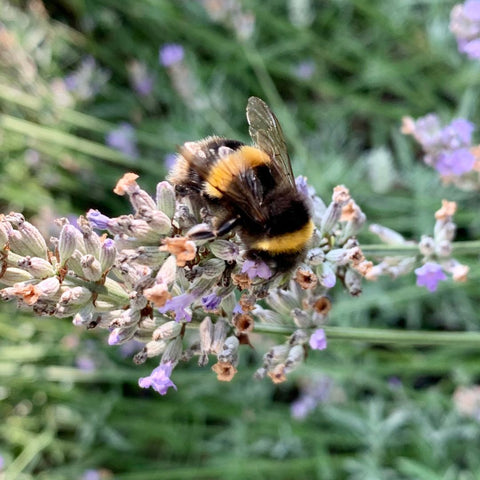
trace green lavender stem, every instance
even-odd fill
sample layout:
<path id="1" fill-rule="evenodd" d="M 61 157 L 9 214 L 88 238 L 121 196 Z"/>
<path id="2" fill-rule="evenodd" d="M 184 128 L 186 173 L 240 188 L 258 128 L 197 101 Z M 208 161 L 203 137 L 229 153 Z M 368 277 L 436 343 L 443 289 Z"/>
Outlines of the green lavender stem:
<path id="1" fill-rule="evenodd" d="M 362 250 L 365 255 L 370 256 L 403 255 L 415 255 L 419 254 L 418 245 L 398 245 L 376 244 L 372 244 L 370 245 L 362 245 Z M 465 241 L 461 242 L 452 242 L 453 254 L 474 255 L 480 254 L 480 241 Z"/>
<path id="2" fill-rule="evenodd" d="M 58 116 L 59 120 L 76 127 L 81 128 L 98 133 L 105 134 L 115 128 L 115 124 L 100 119 L 96 117 L 79 112 L 72 109 L 54 106 L 53 113 Z M 48 99 L 42 99 L 26 93 L 22 91 L 0 83 L 0 98 L 37 112 L 43 112 L 49 105 Z M 136 134 L 139 142 L 144 145 L 156 148 L 160 147 L 158 136 L 147 132 L 137 130 Z"/>
<path id="3" fill-rule="evenodd" d="M 26 135 L 37 140 L 48 142 L 63 147 L 69 148 L 78 152 L 105 160 L 130 169 L 136 160 L 113 149 L 93 141 L 78 137 L 74 135 L 44 126 L 12 116 L 4 114 L 0 114 L 0 129 L 3 129 Z M 159 164 L 155 160 L 141 157 L 145 165 L 150 165 Z"/>
<path id="4" fill-rule="evenodd" d="M 417 346 L 439 345 L 460 346 L 468 347 L 475 346 L 480 346 L 480 332 L 446 332 L 424 331 L 411 331 L 383 329 L 341 327 L 329 326 L 324 327 L 328 340 L 337 340 L 360 341 L 377 344 L 397 344 Z M 294 327 L 256 323 L 254 331 L 258 333 L 282 334 L 287 335 L 293 333 L 296 327 Z"/>

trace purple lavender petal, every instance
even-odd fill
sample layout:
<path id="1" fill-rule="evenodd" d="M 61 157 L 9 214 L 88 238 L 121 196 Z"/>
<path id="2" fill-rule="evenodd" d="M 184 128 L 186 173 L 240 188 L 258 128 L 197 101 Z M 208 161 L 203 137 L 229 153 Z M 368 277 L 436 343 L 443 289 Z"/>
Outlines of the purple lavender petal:
<path id="1" fill-rule="evenodd" d="M 172 362 L 168 362 L 157 367 L 153 370 L 150 376 L 140 378 L 138 382 L 141 388 L 147 388 L 151 387 L 161 395 L 165 395 L 170 387 L 173 387 L 176 391 L 177 388 L 170 378 L 173 368 Z"/>
<path id="2" fill-rule="evenodd" d="M 324 329 L 317 329 L 311 336 L 309 342 L 310 347 L 315 350 L 323 350 L 327 348 L 327 340 L 326 335 Z"/>
<path id="3" fill-rule="evenodd" d="M 436 170 L 442 175 L 461 175 L 469 172 L 473 169 L 475 162 L 475 157 L 467 148 L 462 148 L 453 151 L 441 153 L 437 158 L 435 165 Z"/>
<path id="4" fill-rule="evenodd" d="M 417 285 L 426 287 L 430 292 L 435 291 L 439 282 L 445 280 L 447 278 L 440 265 L 436 263 L 432 262 L 427 262 L 421 267 L 416 269 L 415 273 L 417 276 Z"/>

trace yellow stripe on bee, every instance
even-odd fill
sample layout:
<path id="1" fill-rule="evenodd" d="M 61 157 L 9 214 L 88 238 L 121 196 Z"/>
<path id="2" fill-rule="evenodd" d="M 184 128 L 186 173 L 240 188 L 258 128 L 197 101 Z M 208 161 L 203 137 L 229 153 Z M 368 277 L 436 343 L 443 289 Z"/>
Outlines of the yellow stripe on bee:
<path id="1" fill-rule="evenodd" d="M 313 221 L 311 220 L 297 231 L 287 233 L 270 238 L 265 238 L 261 240 L 254 242 L 252 246 L 253 249 L 265 251 L 271 254 L 294 253 L 303 249 L 313 235 L 314 227 Z"/>
<path id="2" fill-rule="evenodd" d="M 220 198 L 223 196 L 223 192 L 227 192 L 232 181 L 241 173 L 253 168 L 269 163 L 271 159 L 266 153 L 254 147 L 244 146 L 226 157 L 219 158 L 211 168 L 210 172 L 206 180 L 205 187 L 205 191 L 210 197 Z"/>

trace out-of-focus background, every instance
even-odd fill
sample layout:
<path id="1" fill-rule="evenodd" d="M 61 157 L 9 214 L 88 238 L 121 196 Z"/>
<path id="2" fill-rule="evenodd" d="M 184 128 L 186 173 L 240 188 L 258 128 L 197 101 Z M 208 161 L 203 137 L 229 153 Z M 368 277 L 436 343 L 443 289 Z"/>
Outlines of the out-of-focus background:
<path id="1" fill-rule="evenodd" d="M 0 211 L 20 210 L 48 235 L 57 216 L 77 216 L 94 207 L 109 215 L 129 214 L 127 201 L 111 192 L 118 178 L 128 170 L 140 174 L 139 184 L 153 193 L 157 182 L 164 178 L 178 144 L 215 134 L 248 141 L 245 107 L 249 95 L 261 96 L 272 107 L 283 126 L 296 174 L 305 174 L 326 202 L 336 184 L 346 185 L 371 222 L 381 223 L 415 240 L 431 232 L 442 198 L 458 201 L 458 240 L 480 238 L 479 194 L 442 185 L 437 173 L 422 163 L 420 149 L 400 133 L 401 118 L 436 112 L 447 122 L 458 116 L 478 121 L 480 65 L 461 56 L 448 26 L 452 1 L 426 1 L 274 0 L 267 2 L 231 0 L 28 0 L 0 0 Z M 175 369 L 174 380 L 179 389 L 163 397 L 137 387 L 137 378 L 146 375 L 155 365 L 134 366 L 125 348 L 107 347 L 105 335 L 80 331 L 67 319 L 34 318 L 17 312 L 11 304 L 0 305 L 0 479 L 129 479 L 375 479 L 478 480 L 480 431 L 479 348 L 380 346 L 332 340 L 325 352 L 311 352 L 305 364 L 282 385 L 251 379 L 270 341 L 264 337 L 254 338 L 255 350 L 242 349 L 240 372 L 230 384 L 218 383 L 212 371 L 189 364 Z M 435 294 L 416 286 L 414 275 L 365 285 L 363 296 L 352 298 L 338 286 L 330 323 L 341 326 L 444 330 L 479 330 L 478 260 L 470 258 L 472 280 L 466 283 L 443 282 Z M 363 234 L 362 243 L 378 242 L 370 233 Z"/>

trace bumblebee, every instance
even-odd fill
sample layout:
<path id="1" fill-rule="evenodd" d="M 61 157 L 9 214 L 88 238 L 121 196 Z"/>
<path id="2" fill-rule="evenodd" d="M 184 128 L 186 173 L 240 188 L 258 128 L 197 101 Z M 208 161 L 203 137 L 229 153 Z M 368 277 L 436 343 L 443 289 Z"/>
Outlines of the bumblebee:
<path id="1" fill-rule="evenodd" d="M 194 233 L 192 239 L 205 239 L 221 237 L 235 229 L 246 248 L 246 257 L 251 260 L 262 260 L 277 274 L 289 272 L 303 259 L 309 242 L 314 232 L 314 226 L 309 209 L 308 201 L 297 189 L 283 133 L 278 120 L 264 101 L 256 97 L 250 97 L 246 109 L 249 132 L 255 146 L 249 146 L 239 141 L 213 136 L 197 142 L 187 142 L 180 148 L 178 158 L 168 178 L 181 196 L 198 196 L 213 216 L 212 230 Z"/>

